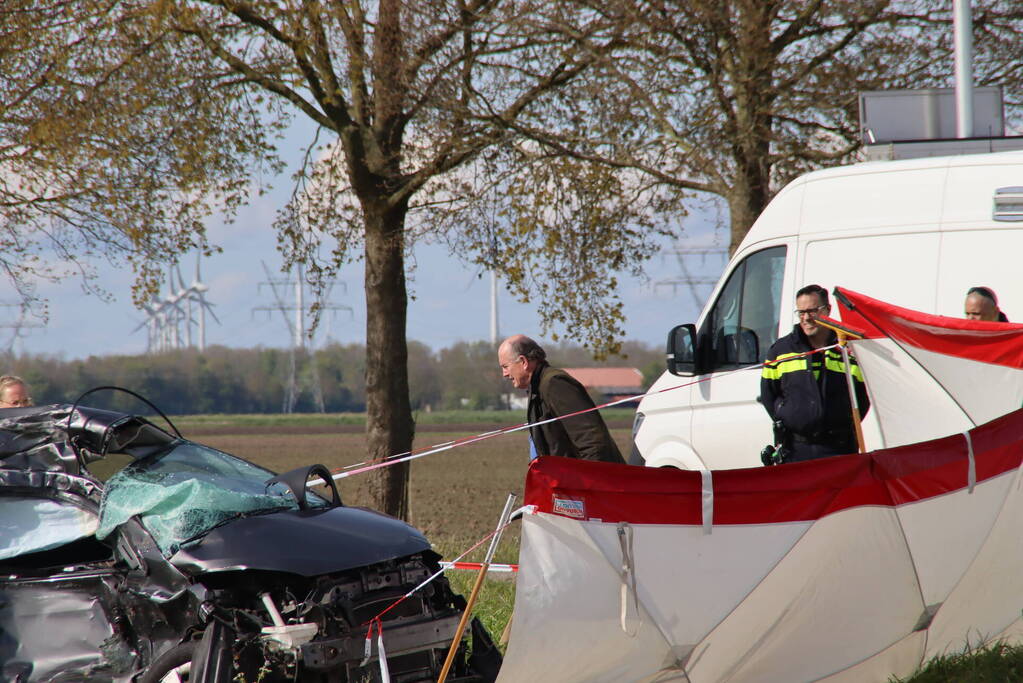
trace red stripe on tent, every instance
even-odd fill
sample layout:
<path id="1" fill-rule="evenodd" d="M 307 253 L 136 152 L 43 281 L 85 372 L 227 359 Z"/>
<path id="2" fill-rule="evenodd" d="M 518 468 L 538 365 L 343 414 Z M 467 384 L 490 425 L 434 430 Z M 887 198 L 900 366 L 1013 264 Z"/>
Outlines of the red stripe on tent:
<path id="1" fill-rule="evenodd" d="M 967 488 L 968 454 L 965 436 L 958 434 L 932 441 L 862 454 L 855 454 L 771 467 L 713 471 L 712 477 L 714 497 L 713 524 L 761 524 L 815 520 L 843 509 L 864 506 L 898 506 L 931 498 Z M 581 519 L 648 524 L 702 525 L 702 484 L 700 472 L 660 468 L 649 468 L 544 456 L 532 462 L 527 473 L 525 504 L 537 506 L 537 511 Z M 1023 458 L 1023 410 L 1018 410 L 971 431 L 978 483 L 1020 467 Z"/>
<path id="2" fill-rule="evenodd" d="M 851 311 L 838 296 L 842 322 L 850 326 L 864 330 L 869 338 L 890 337 L 902 343 L 948 355 L 1015 368 L 1023 368 L 1023 324 L 978 321 L 927 314 L 893 305 L 843 288 L 835 289 L 856 307 Z"/>

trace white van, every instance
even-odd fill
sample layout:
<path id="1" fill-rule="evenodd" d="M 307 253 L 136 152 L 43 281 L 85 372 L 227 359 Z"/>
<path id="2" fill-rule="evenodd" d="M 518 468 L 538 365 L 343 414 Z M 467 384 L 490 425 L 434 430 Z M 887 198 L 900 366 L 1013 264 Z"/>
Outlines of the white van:
<path id="1" fill-rule="evenodd" d="M 1023 321 L 1023 151 L 867 163 L 813 172 L 794 180 L 777 195 L 753 225 L 726 268 L 696 324 L 676 327 L 669 336 L 668 371 L 658 379 L 637 409 L 631 463 L 692 469 L 721 469 L 758 466 L 760 449 L 772 440 L 771 420 L 758 401 L 761 364 L 774 341 L 792 330 L 795 291 L 814 282 L 830 290 L 839 285 L 888 302 L 926 312 L 962 318 L 965 293 L 973 285 L 992 288 L 1010 321 Z M 864 426 L 867 449 L 879 447 L 877 426 L 868 413 Z"/>

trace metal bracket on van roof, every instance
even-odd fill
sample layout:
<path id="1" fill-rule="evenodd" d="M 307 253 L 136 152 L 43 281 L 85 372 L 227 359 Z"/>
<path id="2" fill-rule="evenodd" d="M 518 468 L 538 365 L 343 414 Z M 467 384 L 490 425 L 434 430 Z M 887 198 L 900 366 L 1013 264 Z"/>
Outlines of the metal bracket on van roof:
<path id="1" fill-rule="evenodd" d="M 1019 186 L 999 188 L 995 190 L 992 220 L 1002 222 L 1018 222 L 1023 221 L 1023 187 Z"/>

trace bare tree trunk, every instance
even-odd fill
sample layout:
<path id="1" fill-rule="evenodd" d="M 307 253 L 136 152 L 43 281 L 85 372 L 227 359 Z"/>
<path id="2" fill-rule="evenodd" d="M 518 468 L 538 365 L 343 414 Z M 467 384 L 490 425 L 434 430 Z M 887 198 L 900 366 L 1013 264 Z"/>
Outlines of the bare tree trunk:
<path id="1" fill-rule="evenodd" d="M 766 162 L 768 150 L 764 149 L 759 155 L 748 158 L 737 159 L 737 165 L 734 184 L 726 192 L 730 216 L 730 237 L 729 254 L 733 255 L 755 221 L 770 201 L 769 170 Z"/>
<path id="2" fill-rule="evenodd" d="M 730 211 L 730 255 L 734 253 L 756 219 L 771 199 L 770 141 L 772 137 L 772 109 L 773 101 L 771 76 L 774 54 L 771 43 L 771 17 L 774 3 L 761 0 L 747 0 L 737 4 L 734 11 L 738 34 L 735 49 L 734 65 L 730 75 L 734 88 L 734 99 L 731 136 L 734 167 L 733 185 L 725 192 Z"/>
<path id="3" fill-rule="evenodd" d="M 409 393 L 406 334 L 407 300 L 404 266 L 404 223 L 407 206 L 403 203 L 397 207 L 389 206 L 385 199 L 363 203 L 365 223 L 365 284 L 367 312 L 366 374 L 367 420 L 367 443 L 370 457 L 374 460 L 411 450 L 414 432 Z M 377 508 L 402 520 L 408 518 L 407 489 L 409 463 L 379 469 L 372 477 L 369 486 Z"/>

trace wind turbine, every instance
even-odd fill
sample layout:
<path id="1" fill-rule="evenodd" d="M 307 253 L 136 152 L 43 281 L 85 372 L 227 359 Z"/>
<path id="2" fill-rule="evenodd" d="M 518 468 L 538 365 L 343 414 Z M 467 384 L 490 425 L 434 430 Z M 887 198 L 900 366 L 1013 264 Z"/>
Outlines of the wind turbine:
<path id="1" fill-rule="evenodd" d="M 167 277 L 167 293 L 164 297 L 154 296 L 151 302 L 142 306 L 148 317 L 131 332 L 136 332 L 144 326 L 148 328 L 147 352 L 162 351 L 193 346 L 192 325 L 199 325 L 199 352 L 205 351 L 206 342 L 206 321 L 205 317 L 207 310 L 217 324 L 221 324 L 206 297 L 209 287 L 201 281 L 200 264 L 201 254 L 197 254 L 195 280 L 186 287 L 179 265 L 168 266 Z M 197 305 L 200 321 L 196 324 L 193 305 Z M 181 328 L 182 323 L 185 327 L 183 340 Z"/>
<path id="2" fill-rule="evenodd" d="M 201 281 L 200 264 L 201 253 L 197 253 L 196 259 L 195 278 L 189 288 L 198 304 L 199 310 L 199 321 L 198 326 L 199 338 L 198 347 L 201 352 L 205 350 L 206 342 L 206 312 L 208 311 L 213 320 L 219 325 L 221 324 L 219 320 L 213 311 L 212 306 L 205 298 L 205 294 L 209 291 L 209 287 Z"/>

